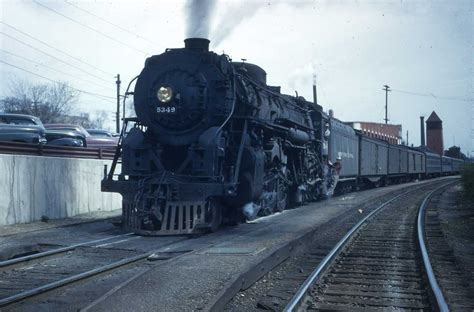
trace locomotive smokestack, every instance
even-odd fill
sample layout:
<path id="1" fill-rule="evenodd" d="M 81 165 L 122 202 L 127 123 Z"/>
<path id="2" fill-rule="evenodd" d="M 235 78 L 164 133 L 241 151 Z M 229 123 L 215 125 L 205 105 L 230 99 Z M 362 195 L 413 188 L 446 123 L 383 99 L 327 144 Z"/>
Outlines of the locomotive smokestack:
<path id="1" fill-rule="evenodd" d="M 209 48 L 210 40 L 203 38 L 189 38 L 184 40 L 186 50 L 187 49 L 189 49 L 201 52 L 208 52 Z"/>
<path id="2" fill-rule="evenodd" d="M 421 142 L 421 146 L 425 146 L 425 135 L 424 120 L 424 116 L 420 116 L 420 126 Z"/>

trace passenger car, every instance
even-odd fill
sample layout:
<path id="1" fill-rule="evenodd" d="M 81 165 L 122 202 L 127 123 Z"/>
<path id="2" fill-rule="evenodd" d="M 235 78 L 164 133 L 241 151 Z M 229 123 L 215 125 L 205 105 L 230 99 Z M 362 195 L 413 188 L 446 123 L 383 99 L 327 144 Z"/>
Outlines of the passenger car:
<path id="1" fill-rule="evenodd" d="M 105 148 L 115 148 L 118 142 L 118 138 L 110 137 L 96 137 L 92 136 L 89 132 L 80 125 L 66 124 L 46 124 L 45 127 L 47 130 L 68 131 L 73 131 L 81 133 L 85 137 L 86 147 Z"/>
<path id="2" fill-rule="evenodd" d="M 45 137 L 45 130 L 39 118 L 33 116 L 18 114 L 7 114 L 3 113 L 5 114 L 0 114 L 0 140 L 4 141 L 8 141 L 28 143 L 41 144 L 45 144 L 47 141 Z"/>
<path id="3" fill-rule="evenodd" d="M 0 140 L 27 143 L 35 143 L 63 146 L 70 146 L 81 147 L 86 145 L 85 136 L 79 132 L 73 131 L 51 130 L 46 130 L 43 124 L 39 118 L 34 116 L 23 114 L 12 114 L 4 113 L 0 115 Z"/>
<path id="4" fill-rule="evenodd" d="M 102 137 L 114 137 L 119 136 L 114 134 L 116 133 L 113 133 L 107 130 L 101 129 L 86 129 L 86 130 L 91 136 Z"/>
<path id="5" fill-rule="evenodd" d="M 80 147 L 86 147 L 86 138 L 82 133 L 75 131 L 56 130 L 46 129 L 45 131 L 45 135 L 49 145 L 67 146 Z"/>

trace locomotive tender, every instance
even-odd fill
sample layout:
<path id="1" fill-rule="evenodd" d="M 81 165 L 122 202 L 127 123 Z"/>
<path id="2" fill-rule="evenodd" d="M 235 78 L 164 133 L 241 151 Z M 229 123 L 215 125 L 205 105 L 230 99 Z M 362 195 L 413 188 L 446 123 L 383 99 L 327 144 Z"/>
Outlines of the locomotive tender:
<path id="1" fill-rule="evenodd" d="M 226 54 L 218 55 L 208 50 L 209 40 L 200 38 L 185 39 L 185 48 L 168 49 L 162 54 L 149 57 L 137 80 L 133 94 L 137 118 L 127 119 L 136 123 L 126 135 L 123 130 L 112 167 L 102 182 L 102 191 L 120 192 L 123 196 L 122 221 L 125 227 L 142 235 L 163 235 L 196 233 L 205 230 L 215 230 L 223 223 L 234 223 L 283 210 L 289 206 L 330 196 L 337 187 L 345 192 L 362 181 L 377 183 L 427 174 L 425 153 L 404 147 L 390 145 L 382 141 L 366 138 L 340 121 L 325 114 L 320 106 L 301 97 L 282 94 L 279 87 L 266 85 L 266 72 L 257 65 L 241 62 L 232 62 Z M 115 167 L 121 155 L 121 173 L 115 176 Z M 337 160 L 342 168 L 333 165 Z"/>

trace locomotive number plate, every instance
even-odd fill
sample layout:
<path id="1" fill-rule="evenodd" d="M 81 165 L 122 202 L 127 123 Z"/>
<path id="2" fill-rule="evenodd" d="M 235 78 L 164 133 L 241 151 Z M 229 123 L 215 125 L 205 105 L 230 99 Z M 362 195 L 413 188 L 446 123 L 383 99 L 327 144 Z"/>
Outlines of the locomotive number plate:
<path id="1" fill-rule="evenodd" d="M 156 108 L 156 110 L 157 113 L 171 114 L 176 113 L 176 107 L 170 106 L 172 107 L 160 107 L 162 106 Z"/>

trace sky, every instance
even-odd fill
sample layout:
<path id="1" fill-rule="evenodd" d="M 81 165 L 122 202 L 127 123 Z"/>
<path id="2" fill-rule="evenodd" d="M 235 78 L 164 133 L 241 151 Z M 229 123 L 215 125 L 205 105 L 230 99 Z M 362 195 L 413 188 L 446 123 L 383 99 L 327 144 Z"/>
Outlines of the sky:
<path id="1" fill-rule="evenodd" d="M 474 155 L 474 48 L 474 1 L 451 0 L 441 1 L 328 1 L 256 1 L 209 1 L 209 12 L 199 12 L 186 1 L 169 0 L 139 1 L 91 1 L 61 0 L 41 1 L 0 0 L 0 98 L 10 94 L 9 82 L 16 79 L 27 79 L 33 82 L 63 81 L 82 91 L 74 113 L 86 112 L 93 116 L 105 110 L 109 117 L 107 126 L 113 128 L 113 115 L 116 105 L 115 75 L 119 73 L 122 81 L 122 95 L 131 79 L 139 74 L 147 57 L 161 53 L 167 48 L 183 48 L 183 40 L 197 31 L 208 35 L 212 50 L 219 54 L 226 53 L 234 60 L 245 59 L 266 69 L 268 84 L 281 86 L 284 93 L 301 95 L 312 101 L 313 73 L 317 76 L 318 102 L 326 110 L 333 109 L 336 117 L 344 121 L 383 122 L 385 115 L 385 93 L 382 85 L 389 85 L 393 91 L 388 94 L 388 117 L 390 123 L 402 124 L 404 141 L 408 130 L 408 144 L 420 145 L 419 116 L 427 117 L 435 110 L 443 121 L 445 149 L 453 145 L 461 146 L 463 153 Z"/>

